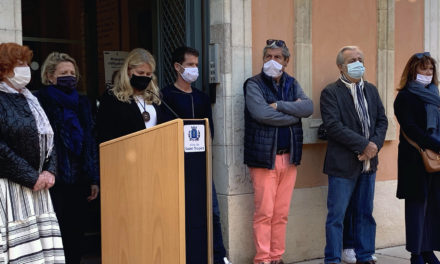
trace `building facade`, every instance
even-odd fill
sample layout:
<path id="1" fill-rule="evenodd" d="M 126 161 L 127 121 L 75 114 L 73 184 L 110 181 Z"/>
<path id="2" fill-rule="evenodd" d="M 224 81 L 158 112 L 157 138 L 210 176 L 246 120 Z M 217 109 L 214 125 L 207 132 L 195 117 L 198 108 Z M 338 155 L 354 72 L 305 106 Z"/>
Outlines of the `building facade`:
<path id="1" fill-rule="evenodd" d="M 248 170 L 243 163 L 244 110 L 243 81 L 262 70 L 262 51 L 266 39 L 283 39 L 292 53 L 287 72 L 297 78 L 306 93 L 314 102 L 314 115 L 303 121 L 305 140 L 302 163 L 298 170 L 297 181 L 292 200 L 287 231 L 287 245 L 285 258 L 286 262 L 322 257 L 325 245 L 325 232 L 327 177 L 322 172 L 326 143 L 317 139 L 317 128 L 321 123 L 319 107 L 320 92 L 327 84 L 336 80 L 339 74 L 335 63 L 337 50 L 346 45 L 358 45 L 365 53 L 366 79 L 377 86 L 385 107 L 389 122 L 386 142 L 379 154 L 379 169 L 377 175 L 374 213 L 377 224 L 376 248 L 405 244 L 403 202 L 395 197 L 397 182 L 397 152 L 399 128 L 393 113 L 393 104 L 397 85 L 406 62 L 413 53 L 428 51 L 438 60 L 440 55 L 440 3 L 436 0 L 296 0 L 218 0 L 200 1 L 200 7 L 190 7 L 187 1 L 182 0 L 186 32 L 183 39 L 172 45 L 184 44 L 195 45 L 201 50 L 207 65 L 208 43 L 219 43 L 219 84 L 204 89 L 214 98 L 213 113 L 216 132 L 213 144 L 213 174 L 219 198 L 225 244 L 232 262 L 237 264 L 250 263 L 254 254 L 252 227 L 253 207 L 253 190 Z M 99 75 L 102 62 L 100 57 L 103 50 L 129 50 L 137 45 L 153 50 L 162 59 L 165 51 L 158 49 L 160 38 L 155 29 L 140 28 L 130 36 L 123 28 L 132 30 L 129 5 L 121 5 L 124 1 L 116 1 L 122 13 L 111 25 L 121 28 L 113 33 L 122 35 L 113 40 L 115 44 L 104 42 L 111 46 L 100 47 L 102 39 L 98 37 L 96 43 L 86 42 L 84 52 L 79 55 L 87 57 L 91 50 L 99 51 L 95 56 L 94 72 Z M 26 21 L 22 6 L 27 0 L 1 0 L 0 5 L 0 42 L 30 43 L 36 40 L 25 34 L 28 30 L 21 21 Z M 81 8 L 95 12 L 99 36 L 99 19 L 106 19 L 110 0 L 95 0 L 96 6 Z M 87 80 L 85 91 L 94 98 L 102 91 L 101 79 Z M 202 10 L 198 20 L 190 21 L 188 10 Z M 132 0 L 134 4 L 144 2 L 156 13 L 155 1 Z M 91 67 L 92 61 L 83 60 L 84 67 Z M 152 41 L 140 36 L 152 33 Z M 89 34 L 85 30 L 79 37 Z M 46 39 L 60 39 L 53 36 Z M 207 83 L 204 79 L 200 85 Z M 170 25 L 175 28 L 174 22 Z"/>

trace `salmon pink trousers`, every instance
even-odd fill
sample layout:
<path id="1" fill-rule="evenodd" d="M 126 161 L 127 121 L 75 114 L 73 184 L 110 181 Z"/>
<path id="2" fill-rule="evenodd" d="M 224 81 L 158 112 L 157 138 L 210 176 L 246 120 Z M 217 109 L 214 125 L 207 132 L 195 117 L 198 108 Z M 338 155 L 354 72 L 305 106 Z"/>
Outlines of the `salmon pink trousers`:
<path id="1" fill-rule="evenodd" d="M 281 155 L 276 155 L 275 168 L 271 169 L 249 167 L 254 189 L 254 203 L 255 209 L 253 221 L 254 241 L 256 249 L 256 254 L 254 259 L 254 263 L 269 262 L 281 259 L 282 256 L 285 251 L 285 242 L 286 228 L 291 199 L 296 179 L 297 169 L 295 165 L 289 163 L 289 153 Z"/>

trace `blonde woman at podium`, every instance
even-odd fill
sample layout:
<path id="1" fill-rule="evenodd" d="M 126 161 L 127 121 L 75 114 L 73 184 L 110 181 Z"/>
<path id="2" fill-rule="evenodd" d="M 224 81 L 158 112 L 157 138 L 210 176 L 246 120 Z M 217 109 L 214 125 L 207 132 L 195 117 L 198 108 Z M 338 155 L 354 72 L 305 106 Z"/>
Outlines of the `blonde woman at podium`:
<path id="1" fill-rule="evenodd" d="M 98 139 L 99 143 L 129 134 L 147 128 L 149 128 L 161 122 L 162 114 L 161 101 L 159 95 L 159 89 L 157 83 L 157 79 L 154 73 L 156 66 L 155 60 L 151 53 L 144 49 L 138 48 L 131 51 L 125 60 L 123 65 L 116 76 L 114 86 L 110 89 L 105 91 L 101 98 L 97 116 L 97 125 Z"/>

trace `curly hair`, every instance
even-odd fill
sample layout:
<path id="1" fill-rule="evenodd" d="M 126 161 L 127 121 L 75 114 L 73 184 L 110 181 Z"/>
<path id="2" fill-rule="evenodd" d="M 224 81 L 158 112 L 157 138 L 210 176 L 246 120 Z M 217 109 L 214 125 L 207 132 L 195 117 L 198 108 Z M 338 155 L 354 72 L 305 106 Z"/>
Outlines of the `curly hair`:
<path id="1" fill-rule="evenodd" d="M 134 90 L 130 83 L 130 80 L 128 72 L 132 69 L 137 67 L 145 63 L 151 66 L 153 72 L 154 72 L 156 67 L 156 63 L 154 58 L 152 54 L 146 50 L 141 48 L 136 48 L 129 53 L 117 75 L 115 77 L 115 82 L 114 87 L 110 89 L 119 101 L 125 102 L 129 102 L 132 98 Z M 159 105 L 161 104 L 161 100 L 151 94 L 152 93 L 159 95 L 160 92 L 157 83 L 157 77 L 153 74 L 152 80 L 145 91 L 143 92 L 142 96 L 148 104 L 155 103 Z"/>
<path id="2" fill-rule="evenodd" d="M 19 61 L 29 64 L 32 58 L 33 54 L 29 47 L 20 45 L 16 43 L 2 43 L 0 46 L 0 81 L 4 81 L 6 78 L 6 76 L 13 72 L 14 67 L 18 64 Z"/>

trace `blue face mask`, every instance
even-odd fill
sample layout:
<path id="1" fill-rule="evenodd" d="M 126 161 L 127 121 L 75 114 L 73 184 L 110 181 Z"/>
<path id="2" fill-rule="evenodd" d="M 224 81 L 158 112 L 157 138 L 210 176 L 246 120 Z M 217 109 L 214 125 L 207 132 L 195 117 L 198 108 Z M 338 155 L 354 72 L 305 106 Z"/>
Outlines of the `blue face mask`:
<path id="1" fill-rule="evenodd" d="M 356 61 L 355 62 L 347 64 L 347 73 L 349 76 L 350 77 L 354 79 L 360 79 L 363 75 L 365 71 L 365 67 L 364 67 L 362 62 Z"/>

